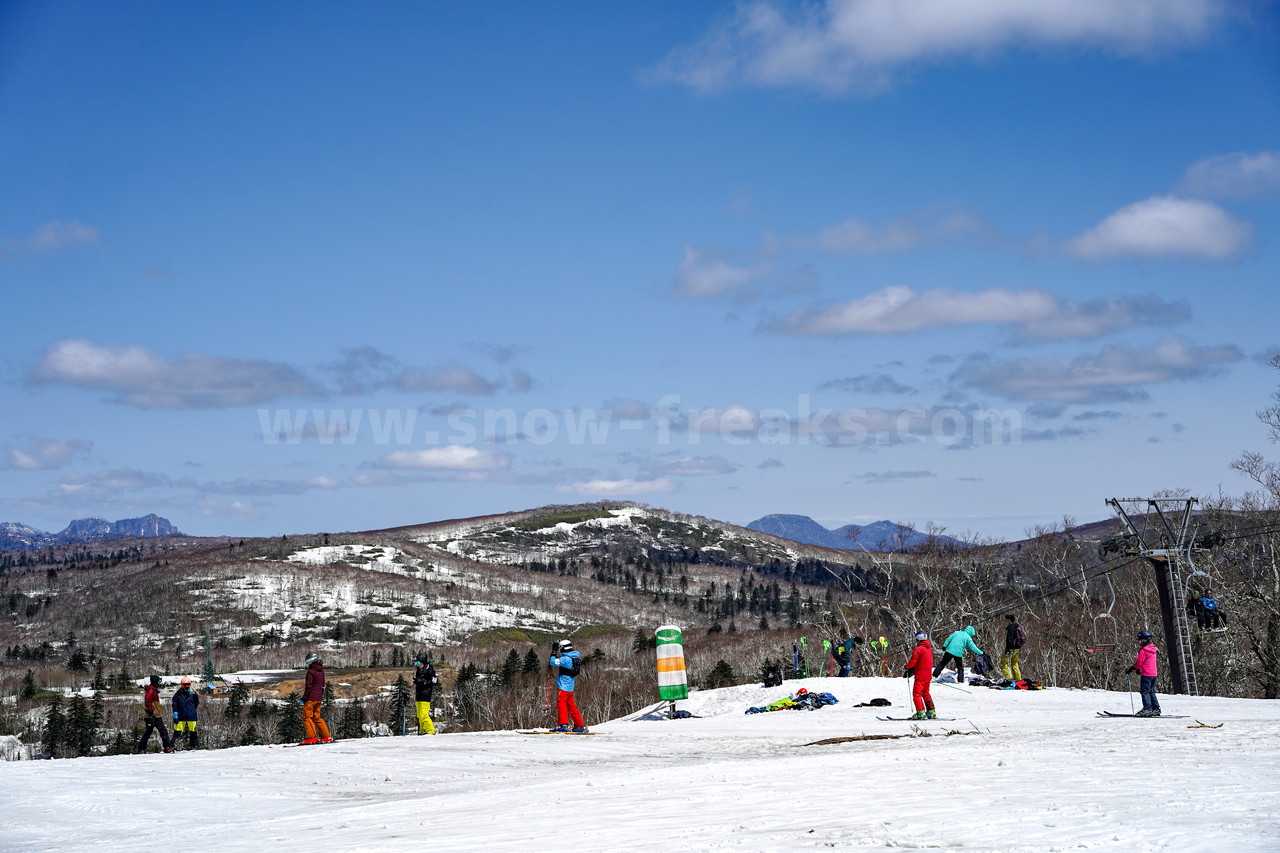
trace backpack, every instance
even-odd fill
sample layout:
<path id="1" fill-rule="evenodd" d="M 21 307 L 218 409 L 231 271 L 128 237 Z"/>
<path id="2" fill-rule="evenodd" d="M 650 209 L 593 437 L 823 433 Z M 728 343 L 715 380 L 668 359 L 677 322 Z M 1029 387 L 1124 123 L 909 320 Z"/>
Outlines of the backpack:
<path id="1" fill-rule="evenodd" d="M 566 667 L 562 665 L 558 667 L 559 671 L 559 675 L 574 678 L 578 677 L 581 671 L 580 662 L 580 658 L 576 657 L 570 657 L 571 665 Z"/>
<path id="2" fill-rule="evenodd" d="M 1022 648 L 1026 641 L 1026 635 L 1023 629 L 1020 625 L 1016 625 L 1016 644 L 1013 648 Z"/>
<path id="3" fill-rule="evenodd" d="M 1206 597 L 1201 597 L 1201 604 L 1206 611 L 1213 611 L 1217 609 L 1217 603 L 1214 598 Z"/>

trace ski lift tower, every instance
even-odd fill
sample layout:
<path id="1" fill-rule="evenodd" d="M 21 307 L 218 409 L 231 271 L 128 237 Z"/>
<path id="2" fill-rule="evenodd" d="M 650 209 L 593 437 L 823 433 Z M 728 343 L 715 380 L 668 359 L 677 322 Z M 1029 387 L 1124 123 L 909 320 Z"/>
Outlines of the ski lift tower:
<path id="1" fill-rule="evenodd" d="M 1192 512 L 1197 498 L 1111 498 L 1106 501 L 1115 511 L 1125 528 L 1126 534 L 1103 543 L 1100 550 L 1104 552 L 1116 551 L 1144 558 L 1153 567 L 1161 606 L 1163 628 L 1174 694 L 1198 695 L 1192 644 L 1192 627 L 1185 608 L 1187 578 L 1197 572 L 1192 557 L 1193 551 L 1205 549 L 1197 547 L 1192 526 Z"/>

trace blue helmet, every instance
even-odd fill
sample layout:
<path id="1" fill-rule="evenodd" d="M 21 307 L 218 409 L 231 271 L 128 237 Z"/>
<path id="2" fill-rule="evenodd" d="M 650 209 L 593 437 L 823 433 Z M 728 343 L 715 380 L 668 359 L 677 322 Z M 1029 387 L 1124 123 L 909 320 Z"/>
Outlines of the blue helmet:
<path id="1" fill-rule="evenodd" d="M 914 638 L 917 642 L 928 639 L 928 635 L 926 631 L 920 630 L 915 633 Z"/>
<path id="2" fill-rule="evenodd" d="M 1137 633 L 1137 639 L 1142 640 L 1151 640 L 1153 636 L 1151 632 L 1146 630 L 1143 630 Z"/>

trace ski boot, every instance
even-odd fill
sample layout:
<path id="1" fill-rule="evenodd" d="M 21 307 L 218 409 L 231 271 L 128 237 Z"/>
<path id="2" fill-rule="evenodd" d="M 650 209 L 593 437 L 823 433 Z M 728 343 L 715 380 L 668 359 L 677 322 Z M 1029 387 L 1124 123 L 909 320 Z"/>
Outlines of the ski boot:
<path id="1" fill-rule="evenodd" d="M 333 737 L 325 737 L 320 739 L 319 738 L 319 743 L 329 743 L 333 742 Z"/>
<path id="2" fill-rule="evenodd" d="M 922 720 L 927 718 L 925 711 L 917 711 L 913 713 L 909 719 L 914 720 Z"/>
<path id="3" fill-rule="evenodd" d="M 319 743 L 318 738 L 314 737 L 305 738 L 299 742 L 299 745 L 311 745 Z"/>
<path id="4" fill-rule="evenodd" d="M 588 728 L 585 726 L 579 726 L 571 729 L 571 733 L 581 734 L 588 733 Z"/>
<path id="5" fill-rule="evenodd" d="M 562 733 L 569 732 L 570 728 L 568 724 L 559 725 L 552 730 L 553 732 Z"/>
<path id="6" fill-rule="evenodd" d="M 1152 716 L 1152 712 L 1148 709 L 1144 708 L 1133 715 L 1136 717 L 1147 717 Z"/>
<path id="7" fill-rule="evenodd" d="M 1159 708 L 1151 709 L 1149 716 L 1156 717 L 1161 717 L 1161 711 Z"/>
<path id="8" fill-rule="evenodd" d="M 925 719 L 937 719 L 937 715 L 936 710 L 927 710 L 925 713 Z"/>

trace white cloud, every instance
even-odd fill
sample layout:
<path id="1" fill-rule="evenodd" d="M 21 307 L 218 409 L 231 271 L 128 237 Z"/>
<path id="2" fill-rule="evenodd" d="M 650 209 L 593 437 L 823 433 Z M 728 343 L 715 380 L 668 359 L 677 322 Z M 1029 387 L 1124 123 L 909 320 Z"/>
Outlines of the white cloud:
<path id="1" fill-rule="evenodd" d="M 782 242 L 785 246 L 799 248 L 813 248 L 835 254 L 876 255 L 905 250 L 926 244 L 980 238 L 995 239 L 995 231 L 977 215 L 964 212 L 940 213 L 936 211 L 924 211 L 892 220 L 878 228 L 856 217 L 822 229 L 814 235 L 787 239 Z"/>
<path id="2" fill-rule="evenodd" d="M 756 409 L 738 404 L 733 404 L 724 408 L 711 407 L 691 412 L 688 417 L 687 426 L 690 431 L 705 433 L 735 433 L 756 431 L 760 425 L 759 413 Z"/>
<path id="3" fill-rule="evenodd" d="M 603 497 L 670 493 L 677 489 L 676 482 L 668 478 L 657 478 L 649 480 L 623 479 L 612 480 L 600 479 L 578 482 L 557 487 L 558 492 Z"/>
<path id="4" fill-rule="evenodd" d="M 499 383 L 489 380 L 467 367 L 455 365 L 436 368 L 407 368 L 398 375 L 392 384 L 397 388 L 404 391 L 450 391 L 458 393 L 476 395 L 491 395 L 500 387 Z"/>
<path id="5" fill-rule="evenodd" d="M 1197 257 L 1215 260 L 1226 260 L 1240 256 L 1252 243 L 1252 230 L 1249 224 L 1231 215 L 1212 202 L 1168 196 L 1155 196 L 1121 209 L 1068 243 L 1068 250 L 1079 257 L 1093 259 L 1133 256 L 1153 258 L 1179 256 Z"/>
<path id="6" fill-rule="evenodd" d="M 469 471 L 483 471 L 505 469 L 511 464 L 510 454 L 488 447 L 484 449 L 460 445 L 447 445 L 428 449 L 395 451 L 384 456 L 377 463 L 380 467 L 396 469 Z"/>
<path id="7" fill-rule="evenodd" d="M 1078 357 L 1069 361 L 1025 360 L 1002 361 L 976 356 L 966 359 L 952 375 L 952 380 L 962 386 L 976 388 L 1011 400 L 1068 403 L 1089 403 L 1135 401 L 1147 398 L 1145 386 L 1164 382 L 1202 378 L 1217 374 L 1224 365 L 1240 360 L 1244 355 L 1233 345 L 1197 347 L 1183 337 L 1169 337 L 1148 348 L 1106 347 L 1097 353 Z"/>
<path id="8" fill-rule="evenodd" d="M 764 330 L 793 335 L 814 336 L 901 334 L 936 328 L 982 324 L 1011 325 L 1021 337 L 1043 339 L 1090 338 L 1135 325 L 1172 323 L 1188 319 L 1189 311 L 1183 303 L 1166 302 L 1154 296 L 1138 297 L 1121 296 L 1083 303 L 1067 302 L 1045 291 L 992 288 L 971 292 L 956 292 L 943 288 L 918 292 L 906 286 L 892 286 L 852 301 L 828 306 L 801 306 L 779 321 L 763 325 Z"/>
<path id="9" fill-rule="evenodd" d="M 674 289 L 676 295 L 688 298 L 707 298 L 725 295 L 748 295 L 753 292 L 758 281 L 764 276 L 757 268 L 732 263 L 710 250 L 701 251 L 686 245 Z"/>
<path id="10" fill-rule="evenodd" d="M 141 408 L 213 408 L 261 403 L 283 396 L 315 396 L 321 392 L 294 367 L 264 360 L 217 357 L 186 352 L 170 360 L 147 348 L 139 346 L 101 346 L 85 340 L 65 340 L 52 344 L 28 379 L 29 385 L 61 384 L 113 392 L 115 402 Z"/>
<path id="11" fill-rule="evenodd" d="M 645 473 L 652 475 L 683 476 L 700 476 L 728 474 L 737 470 L 735 465 L 721 456 L 713 455 L 711 456 L 689 456 L 662 461 L 651 461 L 644 466 Z"/>
<path id="12" fill-rule="evenodd" d="M 92 449 L 92 442 L 75 439 L 46 439 L 32 436 L 27 439 L 23 447 L 6 447 L 6 458 L 4 467 L 15 470 L 50 470 L 62 467 L 76 459 L 86 456 Z"/>
<path id="13" fill-rule="evenodd" d="M 928 470 L 891 470 L 876 472 L 866 472 L 856 477 L 871 485 L 902 482 L 906 480 L 936 478 L 937 474 Z"/>
<path id="14" fill-rule="evenodd" d="M 1214 198 L 1255 197 L 1280 193 L 1280 151 L 1242 152 L 1208 157 L 1191 165 L 1184 176 L 1182 184 L 1183 191 L 1191 195 Z"/>
<path id="15" fill-rule="evenodd" d="M 983 56 L 1005 48 L 1097 46 L 1123 54 L 1142 52 L 1155 46 L 1192 41 L 1203 36 L 1221 12 L 1221 0 L 920 0 L 833 0 L 796 6 L 772 0 L 742 3 L 730 19 L 715 26 L 702 41 L 673 50 L 648 76 L 654 80 L 680 83 L 705 94 L 742 86 L 811 89 L 827 94 L 874 93 L 887 88 L 896 69 L 917 61 L 945 61 L 954 57 Z"/>
<path id="16" fill-rule="evenodd" d="M 64 223 L 56 220 L 38 226 L 30 235 L 22 238 L 9 238 L 0 243 L 0 254 L 13 254 L 27 252 L 50 252 L 78 245 L 95 244 L 100 241 L 100 234 L 97 228 L 75 221 Z"/>

